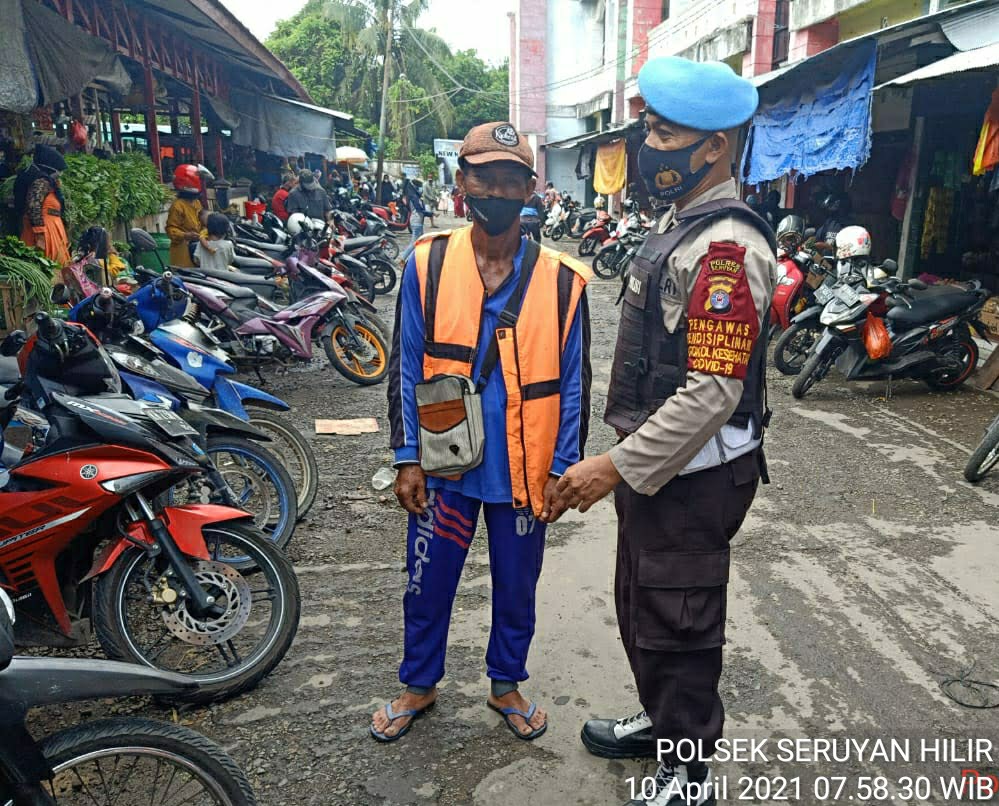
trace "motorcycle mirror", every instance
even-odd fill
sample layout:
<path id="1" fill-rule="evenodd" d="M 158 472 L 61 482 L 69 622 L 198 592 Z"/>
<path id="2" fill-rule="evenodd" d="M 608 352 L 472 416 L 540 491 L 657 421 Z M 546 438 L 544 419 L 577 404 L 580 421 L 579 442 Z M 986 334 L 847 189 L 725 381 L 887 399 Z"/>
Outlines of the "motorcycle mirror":
<path id="1" fill-rule="evenodd" d="M 27 341 L 27 337 L 24 331 L 18 330 L 10 333 L 0 344 L 0 355 L 7 357 L 12 357 L 18 354 Z"/>
<path id="2" fill-rule="evenodd" d="M 156 242 L 148 232 L 140 228 L 132 228 L 129 232 L 129 243 L 139 251 L 154 251 L 158 248 Z"/>
<path id="3" fill-rule="evenodd" d="M 71 297 L 69 289 L 64 284 L 60 283 L 52 287 L 50 298 L 52 303 L 58 305 L 65 305 L 71 303 Z"/>
<path id="4" fill-rule="evenodd" d="M 881 269 L 888 274 L 892 274 L 896 272 L 898 268 L 897 262 L 891 259 L 887 259 L 881 264 Z"/>

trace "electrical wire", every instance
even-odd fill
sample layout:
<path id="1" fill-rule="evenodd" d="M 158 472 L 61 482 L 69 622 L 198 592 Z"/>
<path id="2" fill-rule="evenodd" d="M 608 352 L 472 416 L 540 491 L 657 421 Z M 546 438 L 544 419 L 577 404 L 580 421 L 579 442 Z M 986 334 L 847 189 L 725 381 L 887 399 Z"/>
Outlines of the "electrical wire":
<path id="1" fill-rule="evenodd" d="M 955 676 L 946 677 L 940 684 L 941 689 L 948 698 L 962 706 L 973 709 L 992 709 L 999 708 L 999 684 L 991 683 L 969 679 L 977 664 L 973 662 L 970 667 L 961 671 Z M 962 687 L 976 698 L 979 702 L 971 702 L 951 691 L 958 686 Z"/>

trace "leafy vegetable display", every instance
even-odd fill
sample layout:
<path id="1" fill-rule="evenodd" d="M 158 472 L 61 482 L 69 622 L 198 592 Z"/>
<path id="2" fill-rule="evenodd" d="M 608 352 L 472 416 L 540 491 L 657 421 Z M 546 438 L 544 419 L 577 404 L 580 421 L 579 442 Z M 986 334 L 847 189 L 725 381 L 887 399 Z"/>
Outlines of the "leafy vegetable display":
<path id="1" fill-rule="evenodd" d="M 8 285 L 12 290 L 17 303 L 25 305 L 33 303 L 48 310 L 51 306 L 50 299 L 52 278 L 59 270 L 59 266 L 44 256 L 40 250 L 26 245 L 17 237 L 8 236 L 0 239 L 0 281 Z M 4 323 L 8 328 L 14 323 Z"/>
<path id="2" fill-rule="evenodd" d="M 60 176 L 66 201 L 66 224 L 70 239 L 73 243 L 88 227 L 98 225 L 110 229 L 117 220 L 129 225 L 133 219 L 159 212 L 168 196 L 149 157 L 136 151 L 115 156 L 111 161 L 84 154 L 66 154 L 67 170 Z"/>
<path id="3" fill-rule="evenodd" d="M 155 167 L 149 157 L 140 152 L 129 152 L 114 156 L 114 161 L 121 168 L 121 183 L 119 219 L 127 225 L 138 217 L 159 213 L 169 196 L 168 191 L 160 181 Z"/>

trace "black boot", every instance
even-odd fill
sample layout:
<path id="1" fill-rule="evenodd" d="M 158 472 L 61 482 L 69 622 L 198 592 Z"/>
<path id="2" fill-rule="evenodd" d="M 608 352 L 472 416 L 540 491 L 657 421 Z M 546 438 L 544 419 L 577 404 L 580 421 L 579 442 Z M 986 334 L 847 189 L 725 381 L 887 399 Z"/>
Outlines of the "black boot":
<path id="1" fill-rule="evenodd" d="M 643 711 L 633 716 L 617 720 L 605 719 L 601 720 L 595 719 L 586 722 L 581 733 L 581 741 L 590 753 L 599 757 L 615 759 L 626 758 L 656 758 L 656 745 L 652 733 L 652 723 L 646 712 Z"/>
<path id="2" fill-rule="evenodd" d="M 716 806 L 717 802 L 712 783 L 708 782 L 709 772 L 707 764 L 697 763 L 671 765 L 660 763 L 654 781 L 654 792 L 650 798 L 629 800 L 624 806 Z M 647 779 L 643 779 L 642 783 L 646 783 Z"/>

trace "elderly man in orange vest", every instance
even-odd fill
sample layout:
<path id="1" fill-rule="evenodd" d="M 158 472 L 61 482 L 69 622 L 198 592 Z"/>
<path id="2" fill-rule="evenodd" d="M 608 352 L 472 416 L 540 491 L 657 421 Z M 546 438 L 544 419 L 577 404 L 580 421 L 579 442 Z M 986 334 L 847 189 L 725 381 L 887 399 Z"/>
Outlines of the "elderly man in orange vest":
<path id="1" fill-rule="evenodd" d="M 493 590 L 492 628 L 485 660 L 492 687 L 487 701 L 519 739 L 534 740 L 547 729 L 547 715 L 519 692 L 519 683 L 527 679 L 526 661 L 535 626 L 535 591 L 541 569 L 546 527 L 565 511 L 554 488 L 561 473 L 581 457 L 589 419 L 589 324 L 584 290 L 591 271 L 578 261 L 544 248 L 520 234 L 520 210 L 535 191 L 534 155 L 529 145 L 510 123 L 496 122 L 472 128 L 461 146 L 456 182 L 474 216 L 472 226 L 421 238 L 404 272 L 398 302 L 389 383 L 389 411 L 398 477 L 394 493 L 409 515 L 403 661 L 399 673 L 406 690 L 372 716 L 371 734 L 382 743 L 397 740 L 435 703 L 444 665 L 451 609 L 460 575 L 482 509 L 487 526 Z"/>

